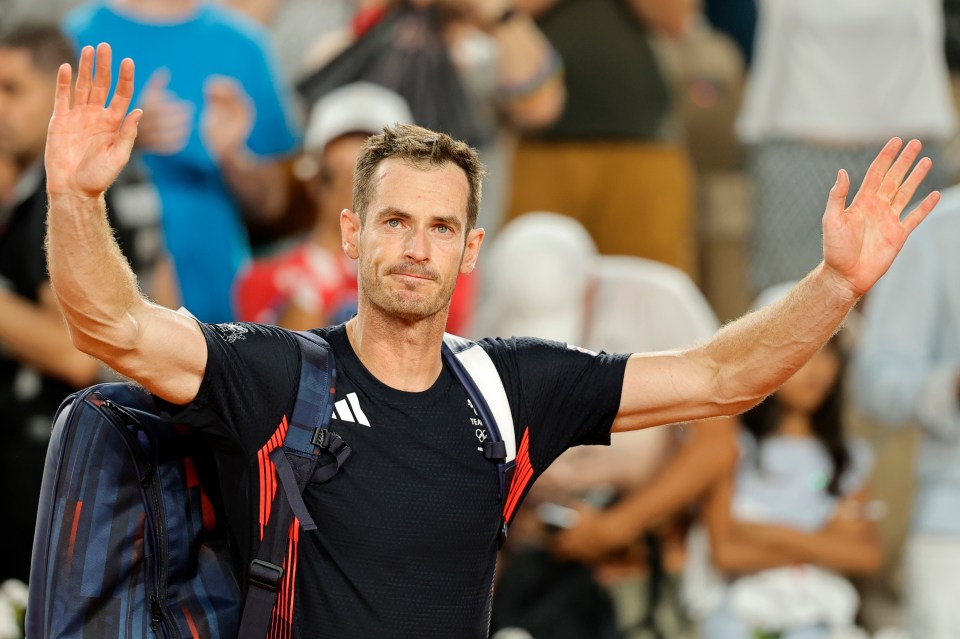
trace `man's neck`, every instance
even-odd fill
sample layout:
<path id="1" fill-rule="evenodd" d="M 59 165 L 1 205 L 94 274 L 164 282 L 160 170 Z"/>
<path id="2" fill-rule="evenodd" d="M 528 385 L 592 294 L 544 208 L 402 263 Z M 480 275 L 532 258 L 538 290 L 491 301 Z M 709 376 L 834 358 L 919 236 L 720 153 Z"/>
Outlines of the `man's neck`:
<path id="1" fill-rule="evenodd" d="M 112 0 L 112 5 L 120 11 L 146 20 L 162 22 L 173 22 L 191 17 L 196 11 L 202 0 Z"/>
<path id="2" fill-rule="evenodd" d="M 429 389 L 436 381 L 442 369 L 441 348 L 447 314 L 443 313 L 412 323 L 390 317 L 369 305 L 361 305 L 356 316 L 346 324 L 347 334 L 354 352 L 370 373 L 380 381 L 394 389 L 409 392 L 419 392 Z"/>

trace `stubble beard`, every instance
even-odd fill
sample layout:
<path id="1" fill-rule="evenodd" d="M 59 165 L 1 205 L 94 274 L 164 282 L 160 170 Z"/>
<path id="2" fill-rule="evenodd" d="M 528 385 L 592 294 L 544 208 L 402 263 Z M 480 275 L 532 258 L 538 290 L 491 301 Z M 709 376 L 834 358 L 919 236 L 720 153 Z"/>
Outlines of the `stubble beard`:
<path id="1" fill-rule="evenodd" d="M 371 304 L 387 316 L 411 323 L 420 321 L 434 316 L 443 311 L 448 307 L 457 280 L 454 276 L 447 282 L 442 284 L 439 290 L 433 295 L 422 293 L 418 294 L 414 291 L 399 287 L 389 281 L 391 275 L 400 272 L 410 272 L 433 277 L 435 282 L 440 281 L 440 276 L 436 272 L 412 266 L 397 266 L 386 268 L 380 273 L 373 266 L 361 264 L 358 275 L 361 293 Z M 424 284 L 423 286 L 433 286 L 433 284 Z"/>

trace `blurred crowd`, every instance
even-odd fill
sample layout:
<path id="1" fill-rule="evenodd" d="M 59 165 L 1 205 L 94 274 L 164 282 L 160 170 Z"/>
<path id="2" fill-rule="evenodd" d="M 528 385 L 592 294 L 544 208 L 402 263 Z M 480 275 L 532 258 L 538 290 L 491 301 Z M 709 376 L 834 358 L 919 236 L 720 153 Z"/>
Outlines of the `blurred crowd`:
<path id="1" fill-rule="evenodd" d="M 741 416 L 614 435 L 612 446 L 571 449 L 542 474 L 512 528 L 498 571 L 492 631 L 498 639 L 615 638 L 797 639 L 870 637 L 935 639 L 960 637 L 960 382 L 960 191 L 955 95 L 960 83 L 960 3 L 955 0 L 225 0 L 0 0 L 0 486 L 6 505 L 7 549 L 0 556 L 0 579 L 27 579 L 40 480 L 53 414 L 68 392 L 115 375 L 73 348 L 49 287 L 44 254 L 46 201 L 43 154 L 58 67 L 88 45 L 110 42 L 116 66 L 124 56 L 136 61 L 135 105 L 144 110 L 132 163 L 107 194 L 107 207 L 121 247 L 153 301 L 211 322 L 255 321 L 301 329 L 342 322 L 356 310 L 356 266 L 341 250 L 340 211 L 352 207 L 353 168 L 365 139 L 390 124 L 411 122 L 449 133 L 477 147 L 487 168 L 480 220 L 487 233 L 479 268 L 458 281 L 447 330 L 470 337 L 534 335 L 597 351 L 638 352 L 677 349 L 708 338 L 722 322 L 773 302 L 821 260 L 820 220 L 829 188 L 842 167 L 857 186 L 876 152 L 891 136 L 920 139 L 935 165 L 921 192 L 944 188 L 944 199 L 839 334 L 773 396 Z"/>

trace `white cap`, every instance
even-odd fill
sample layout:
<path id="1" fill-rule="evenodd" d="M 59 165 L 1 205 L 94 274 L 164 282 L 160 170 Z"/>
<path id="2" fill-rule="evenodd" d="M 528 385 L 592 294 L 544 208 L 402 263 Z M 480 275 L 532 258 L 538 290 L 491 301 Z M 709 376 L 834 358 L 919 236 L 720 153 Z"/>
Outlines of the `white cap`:
<path id="1" fill-rule="evenodd" d="M 377 134 L 386 126 L 401 123 L 413 123 L 413 117 L 405 100 L 397 93 L 382 86 L 367 82 L 355 82 L 340 87 L 326 94 L 316 101 L 311 109 L 304 145 L 305 151 L 321 151 L 331 140 L 350 133 L 362 133 Z"/>

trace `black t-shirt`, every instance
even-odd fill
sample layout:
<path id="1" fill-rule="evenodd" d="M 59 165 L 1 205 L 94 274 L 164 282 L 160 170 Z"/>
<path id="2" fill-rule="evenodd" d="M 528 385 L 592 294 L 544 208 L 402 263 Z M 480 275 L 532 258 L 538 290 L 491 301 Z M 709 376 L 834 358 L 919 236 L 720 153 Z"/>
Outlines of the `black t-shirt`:
<path id="1" fill-rule="evenodd" d="M 398 391 L 378 381 L 355 356 L 342 325 L 317 331 L 331 343 L 337 362 L 336 395 L 340 403 L 332 426 L 354 450 L 341 471 L 327 483 L 308 486 L 303 498 L 319 530 L 299 533 L 295 545 L 295 580 L 279 598 L 293 614 L 292 637 L 472 637 L 486 637 L 501 509 L 496 466 L 479 452 L 475 416 L 465 392 L 446 367 L 430 389 L 414 393 Z M 263 463 L 264 452 L 293 407 L 299 375 L 300 353 L 294 337 L 283 329 L 252 324 L 202 325 L 209 353 L 204 379 L 195 402 L 170 418 L 206 429 L 219 453 L 228 517 L 249 558 L 258 543 L 263 485 L 269 485 L 272 468 Z M 565 449 L 576 444 L 609 444 L 609 431 L 618 409 L 626 357 L 584 352 L 558 343 L 532 339 L 483 340 L 503 381 L 514 417 L 518 447 L 518 466 L 529 463 L 534 479 Z"/>

